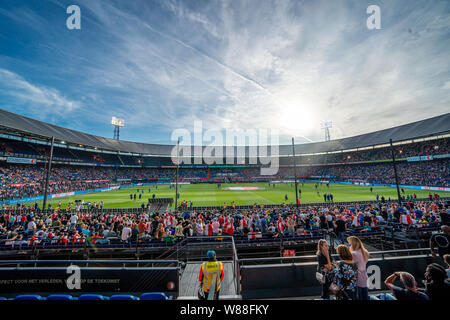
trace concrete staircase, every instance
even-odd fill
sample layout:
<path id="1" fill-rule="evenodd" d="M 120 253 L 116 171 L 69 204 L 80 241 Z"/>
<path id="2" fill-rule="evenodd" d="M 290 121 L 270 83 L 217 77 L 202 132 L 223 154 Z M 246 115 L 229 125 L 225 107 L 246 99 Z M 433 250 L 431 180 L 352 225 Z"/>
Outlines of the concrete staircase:
<path id="1" fill-rule="evenodd" d="M 178 299 L 181 300 L 198 300 L 198 295 L 199 283 L 198 278 L 200 269 L 202 262 L 188 262 L 181 276 L 180 283 L 180 291 Z M 221 287 L 219 299 L 222 300 L 242 300 L 241 296 L 237 295 L 237 290 L 235 281 L 234 277 L 233 262 L 228 262 L 223 262 L 224 270 L 224 278 L 221 284 Z"/>

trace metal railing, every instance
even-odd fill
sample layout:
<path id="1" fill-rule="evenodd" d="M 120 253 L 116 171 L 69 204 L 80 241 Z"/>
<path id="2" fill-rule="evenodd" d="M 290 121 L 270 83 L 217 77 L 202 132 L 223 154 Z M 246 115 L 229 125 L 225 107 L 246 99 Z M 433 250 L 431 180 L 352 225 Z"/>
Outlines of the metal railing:
<path id="1" fill-rule="evenodd" d="M 5 267 L 8 265 L 15 265 L 18 270 L 25 265 L 33 265 L 34 268 L 38 268 L 38 265 L 71 265 L 75 264 L 81 266 L 79 265 L 84 265 L 85 267 L 89 267 L 89 265 L 97 264 L 104 265 L 121 265 L 122 268 L 128 268 L 131 266 L 137 267 L 136 268 L 150 265 L 150 267 L 155 267 L 157 264 L 162 265 L 171 265 L 179 267 L 179 260 L 0 260 L 0 268 Z"/>
<path id="2" fill-rule="evenodd" d="M 207 250 L 215 249 L 217 255 L 219 260 L 227 259 L 231 259 L 233 264 L 233 280 L 236 288 L 236 292 L 239 296 L 240 290 L 240 273 L 239 260 L 235 242 L 233 236 L 200 236 L 196 237 L 190 237 L 183 240 L 175 245 L 172 252 L 164 258 L 172 258 L 177 257 L 177 260 L 192 261 L 204 261 Z M 226 253 L 229 249 L 231 249 L 231 254 Z"/>
<path id="3" fill-rule="evenodd" d="M 208 295 L 207 300 L 215 300 L 215 295 L 217 288 L 217 284 L 218 278 L 217 274 L 214 274 L 212 278 L 211 285 Z"/>
<path id="4" fill-rule="evenodd" d="M 99 209 L 95 208 L 89 209 L 82 209 L 77 212 L 74 208 L 70 211 L 61 208 L 60 213 L 79 212 L 83 213 L 90 212 L 115 213 L 134 213 L 149 212 L 147 208 L 132 207 L 130 208 L 107 208 Z M 363 201 L 354 201 L 332 202 L 321 202 L 299 203 L 300 208 L 316 206 L 329 207 L 329 206 L 342 205 L 367 204 L 373 204 L 382 203 L 381 200 L 367 200 Z M 271 208 L 283 208 L 283 204 L 264 204 L 260 203 L 255 205 L 236 205 L 234 210 L 245 210 L 260 209 L 262 205 L 264 209 Z M 185 212 L 203 210 L 222 210 L 224 206 L 195 206 L 191 207 L 178 208 L 178 211 Z M 38 210 L 30 209 L 9 209 L 1 212 L 21 213 L 28 212 L 54 213 L 54 209 L 42 209 Z M 417 202 L 430 201 L 429 198 L 417 198 L 410 201 Z M 438 199 L 432 199 L 431 201 L 445 201 L 450 200 L 450 197 L 441 197 Z M 397 203 L 398 199 L 384 200 L 384 204 Z M 284 208 L 295 208 L 295 203 L 286 203 Z M 226 210 L 233 209 L 231 206 L 227 206 Z M 406 199 L 402 202 L 409 202 Z"/>
<path id="5" fill-rule="evenodd" d="M 236 289 L 236 294 L 239 295 L 240 293 L 240 274 L 239 259 L 237 253 L 236 246 L 234 241 L 234 237 L 231 237 L 232 241 L 233 257 L 234 277 Z"/>
<path id="6" fill-rule="evenodd" d="M 301 260 L 312 260 L 316 261 L 317 257 L 316 255 L 307 255 L 303 256 L 283 257 L 253 258 L 255 259 L 239 259 L 239 264 L 243 265 L 249 262 L 253 265 L 261 263 L 268 262 L 280 263 L 282 264 L 287 262 L 294 263 L 300 263 L 305 262 Z M 419 249 L 391 250 L 385 251 L 375 251 L 369 252 L 370 260 L 374 258 L 374 256 L 381 256 L 381 259 L 384 260 L 390 255 L 390 257 L 394 257 L 404 253 L 408 253 L 402 256 L 409 256 L 412 254 L 416 255 L 421 253 L 427 257 L 431 255 L 431 248 L 421 248 Z M 339 255 L 333 254 L 330 256 L 334 258 L 339 258 Z M 310 263 L 311 261 L 305 261 Z"/>

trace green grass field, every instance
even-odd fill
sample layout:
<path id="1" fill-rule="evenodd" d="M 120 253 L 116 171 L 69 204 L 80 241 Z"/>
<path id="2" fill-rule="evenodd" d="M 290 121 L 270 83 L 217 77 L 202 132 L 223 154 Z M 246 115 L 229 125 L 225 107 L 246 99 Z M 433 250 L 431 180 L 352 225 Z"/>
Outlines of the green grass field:
<path id="1" fill-rule="evenodd" d="M 229 204 L 234 200 L 236 205 L 269 204 L 295 203 L 295 185 L 290 183 L 279 183 L 274 186 L 267 183 L 243 183 L 241 184 L 222 184 L 220 189 L 214 184 L 203 184 L 179 185 L 180 201 L 192 201 L 194 206 L 211 206 Z M 89 203 L 104 201 L 104 208 L 114 208 L 139 207 L 155 194 L 157 198 L 175 198 L 175 188 L 169 189 L 169 185 L 158 185 L 156 190 L 155 186 L 134 187 L 111 191 L 90 193 L 48 200 L 54 209 L 60 201 L 61 207 L 66 208 L 69 202 L 76 200 L 83 200 Z M 363 186 L 332 184 L 327 188 L 325 184 L 319 186 L 319 196 L 314 187 L 315 183 L 299 183 L 298 187 L 301 191 L 300 203 L 309 203 L 324 202 L 323 193 L 332 193 L 335 202 L 346 201 L 376 200 L 376 194 L 393 199 L 397 197 L 396 189 L 387 187 L 373 187 L 372 193 L 369 186 Z M 427 198 L 429 191 L 423 190 L 405 189 L 405 195 L 416 193 L 418 198 Z M 129 193 L 137 193 L 137 189 L 145 189 L 141 200 L 130 200 Z M 229 187 L 258 187 L 262 190 L 237 191 L 225 189 Z M 442 197 L 450 197 L 450 192 L 437 192 Z M 288 194 L 288 201 L 285 201 L 285 194 Z M 42 206 L 42 200 L 39 205 Z"/>

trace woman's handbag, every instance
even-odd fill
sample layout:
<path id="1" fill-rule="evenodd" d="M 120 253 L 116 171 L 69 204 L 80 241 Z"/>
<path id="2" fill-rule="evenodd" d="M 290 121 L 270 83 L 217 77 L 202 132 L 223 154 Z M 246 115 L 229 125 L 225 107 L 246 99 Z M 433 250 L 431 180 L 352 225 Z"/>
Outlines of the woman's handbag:
<path id="1" fill-rule="evenodd" d="M 338 294 L 340 290 L 338 286 L 334 283 L 334 282 L 330 284 L 329 290 L 335 295 L 337 295 Z"/>
<path id="2" fill-rule="evenodd" d="M 326 282 L 326 278 L 325 275 L 319 272 L 316 272 L 316 279 L 320 282 L 318 283 L 324 284 Z"/>

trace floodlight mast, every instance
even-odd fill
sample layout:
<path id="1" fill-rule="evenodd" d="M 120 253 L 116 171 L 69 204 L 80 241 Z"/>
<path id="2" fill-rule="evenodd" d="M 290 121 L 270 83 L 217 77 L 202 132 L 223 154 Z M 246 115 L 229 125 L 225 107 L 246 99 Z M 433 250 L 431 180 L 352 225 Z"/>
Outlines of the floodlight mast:
<path id="1" fill-rule="evenodd" d="M 48 164 L 46 167 L 46 174 L 45 179 L 44 190 L 43 205 L 42 210 L 46 210 L 47 199 L 49 182 L 50 174 L 52 166 L 53 157 L 54 139 L 53 135 L 50 140 L 51 147 L 50 148 L 50 154 L 48 160 Z"/>
<path id="2" fill-rule="evenodd" d="M 332 121 L 330 120 L 326 120 L 328 121 L 322 121 L 321 124 L 321 130 L 322 128 L 325 132 L 325 141 L 329 141 L 331 140 L 330 135 L 329 129 L 332 128 Z"/>
<path id="3" fill-rule="evenodd" d="M 114 127 L 114 139 L 119 140 L 120 128 L 120 127 L 124 127 L 124 121 L 123 119 L 119 119 L 115 117 L 112 117 L 111 123 Z"/>
<path id="4" fill-rule="evenodd" d="M 176 173 L 175 198 L 175 213 L 177 213 L 178 209 L 177 205 L 178 197 L 178 174 L 180 161 L 179 154 L 179 146 L 180 140 L 178 137 L 177 146 L 177 158 L 176 169 Z"/>
<path id="5" fill-rule="evenodd" d="M 297 175 L 296 167 L 295 152 L 294 142 L 294 138 L 292 136 L 292 147 L 293 157 L 294 175 L 295 186 L 296 202 L 296 207 L 298 210 L 299 205 L 298 194 Z"/>
<path id="6" fill-rule="evenodd" d="M 391 138 L 390 140 L 390 146 L 392 158 L 392 161 L 394 170 L 394 174 L 397 192 L 398 200 L 399 207 L 400 206 L 402 205 L 402 200 L 399 187 L 399 181 L 397 171 L 395 154 L 393 146 L 393 142 Z"/>

